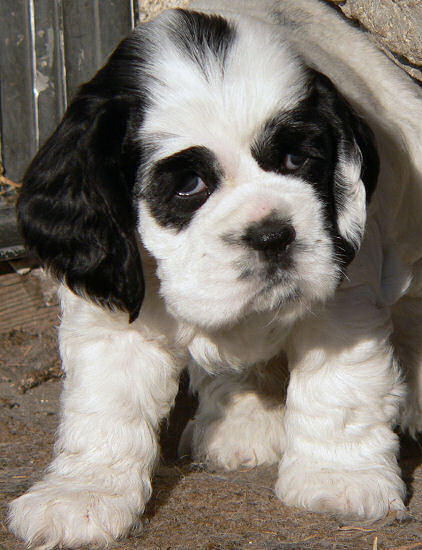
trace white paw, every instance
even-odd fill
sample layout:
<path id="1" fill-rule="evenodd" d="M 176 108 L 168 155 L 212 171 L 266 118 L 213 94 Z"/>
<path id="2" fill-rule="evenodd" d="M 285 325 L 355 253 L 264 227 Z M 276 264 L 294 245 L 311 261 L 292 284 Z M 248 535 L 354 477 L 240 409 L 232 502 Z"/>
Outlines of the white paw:
<path id="1" fill-rule="evenodd" d="M 406 508 L 403 502 L 406 492 L 404 483 L 396 473 L 385 469 L 377 469 L 361 471 L 327 471 L 315 470 L 305 467 L 300 461 L 286 468 L 280 465 L 280 476 L 276 485 L 276 494 L 287 505 L 302 507 L 310 511 L 332 513 L 341 519 L 362 519 L 372 521 L 383 518 L 391 512 L 397 512 L 397 519 L 404 519 L 407 514 Z"/>
<path id="2" fill-rule="evenodd" d="M 223 419 L 211 420 L 198 418 L 188 423 L 182 436 L 179 448 L 179 455 L 187 454 L 190 447 L 193 458 L 227 470 L 234 470 L 240 467 L 254 467 L 258 465 L 279 463 L 284 447 L 284 430 L 282 424 L 282 407 L 264 414 L 249 415 L 245 414 L 240 415 L 232 414 L 230 410 Z"/>
<path id="3" fill-rule="evenodd" d="M 133 524 L 137 520 L 141 505 L 139 496 L 126 498 L 114 493 L 111 485 L 108 491 L 92 489 L 88 485 L 84 487 L 73 480 L 64 478 L 47 478 L 43 481 L 37 483 L 25 494 L 10 503 L 9 527 L 17 536 L 25 540 L 29 545 L 48 550 L 60 545 L 73 548 L 88 544 L 107 545 L 122 536 L 126 535 Z"/>

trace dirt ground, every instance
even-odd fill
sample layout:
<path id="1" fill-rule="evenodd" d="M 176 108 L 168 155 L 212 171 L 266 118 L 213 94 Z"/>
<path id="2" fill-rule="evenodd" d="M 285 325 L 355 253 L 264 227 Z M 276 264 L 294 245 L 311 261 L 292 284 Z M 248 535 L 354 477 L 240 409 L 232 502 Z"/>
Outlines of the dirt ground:
<path id="1" fill-rule="evenodd" d="M 329 515 L 312 514 L 299 509 L 284 507 L 272 493 L 277 468 L 257 468 L 233 473 L 210 471 L 204 465 L 176 459 L 176 447 L 178 435 L 194 409 L 192 400 L 187 393 L 184 381 L 169 425 L 164 427 L 162 435 L 163 457 L 154 481 L 154 495 L 146 511 L 143 532 L 118 543 L 117 548 L 124 550 L 140 549 L 151 550 L 242 550 L 327 549 L 336 550 L 373 549 L 408 550 L 422 548 L 422 452 L 417 444 L 404 440 L 402 445 L 401 464 L 410 492 L 409 507 L 412 519 L 402 524 L 389 517 L 372 526 L 357 524 L 341 524 Z M 27 489 L 32 483 L 40 478 L 51 457 L 55 431 L 58 421 L 58 404 L 61 382 L 60 362 L 57 353 L 55 323 L 43 321 L 37 329 L 13 329 L 0 335 L 0 503 L 1 509 L 0 548 L 6 550 L 23 550 L 24 546 L 8 533 L 6 525 L 7 502 Z"/>

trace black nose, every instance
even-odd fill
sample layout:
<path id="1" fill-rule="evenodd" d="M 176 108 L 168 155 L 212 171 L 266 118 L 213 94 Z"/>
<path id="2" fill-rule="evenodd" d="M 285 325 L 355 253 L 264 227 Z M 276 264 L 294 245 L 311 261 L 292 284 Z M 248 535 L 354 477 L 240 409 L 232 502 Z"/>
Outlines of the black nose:
<path id="1" fill-rule="evenodd" d="M 294 241 L 296 237 L 296 233 L 294 228 L 290 222 L 285 220 L 281 220 L 271 217 L 260 221 L 250 226 L 243 237 L 244 242 L 253 249 L 263 253 L 266 259 L 274 261 L 278 261 L 286 255 L 290 246 Z"/>

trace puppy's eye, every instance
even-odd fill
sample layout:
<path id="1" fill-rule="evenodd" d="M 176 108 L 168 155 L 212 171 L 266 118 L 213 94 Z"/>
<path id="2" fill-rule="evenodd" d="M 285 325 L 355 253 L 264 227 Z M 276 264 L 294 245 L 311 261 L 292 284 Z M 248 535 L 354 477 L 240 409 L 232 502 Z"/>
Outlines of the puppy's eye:
<path id="1" fill-rule="evenodd" d="M 300 154 L 289 153 L 285 155 L 283 165 L 284 169 L 288 171 L 295 171 L 299 169 L 304 163 L 306 159 L 306 157 L 305 156 Z"/>
<path id="2" fill-rule="evenodd" d="M 179 184 L 176 192 L 178 196 L 183 197 L 189 197 L 207 192 L 208 192 L 208 187 L 205 183 L 200 176 L 194 173 L 188 173 L 184 175 Z"/>

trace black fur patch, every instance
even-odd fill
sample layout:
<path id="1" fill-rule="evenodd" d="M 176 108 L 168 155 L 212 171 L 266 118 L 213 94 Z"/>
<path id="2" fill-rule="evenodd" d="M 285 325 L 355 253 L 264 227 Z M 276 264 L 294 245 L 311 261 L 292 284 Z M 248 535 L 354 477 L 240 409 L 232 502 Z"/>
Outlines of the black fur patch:
<path id="1" fill-rule="evenodd" d="M 172 39 L 185 55 L 187 54 L 198 66 L 206 74 L 206 69 L 210 56 L 218 61 L 223 72 L 224 66 L 228 54 L 235 38 L 235 27 L 222 17 L 215 15 L 208 15 L 196 12 L 180 10 L 176 10 L 177 14 L 176 24 L 172 28 Z"/>
<path id="2" fill-rule="evenodd" d="M 38 153 L 26 173 L 17 208 L 20 223 L 27 245 L 49 271 L 65 283 L 75 292 L 105 307 L 127 311 L 131 321 L 138 315 L 144 295 L 144 284 L 140 257 L 136 240 L 137 217 L 133 202 L 133 187 L 141 153 L 132 135 L 140 123 L 145 106 L 145 100 L 139 79 L 139 70 L 144 62 L 145 48 L 140 32 L 136 31 L 116 49 L 105 67 L 89 82 L 83 86 L 69 107 L 60 125 Z"/>
<path id="3" fill-rule="evenodd" d="M 219 187 L 222 179 L 222 171 L 214 154 L 207 147 L 197 146 L 179 152 L 158 162 L 147 177 L 148 182 L 141 194 L 141 198 L 146 200 L 151 212 L 155 218 L 162 226 L 171 227 L 180 230 L 187 226 L 197 211 L 204 203 L 213 191 Z M 178 196 L 178 191 L 191 176 L 199 176 L 207 186 L 207 191 L 190 196 Z"/>

